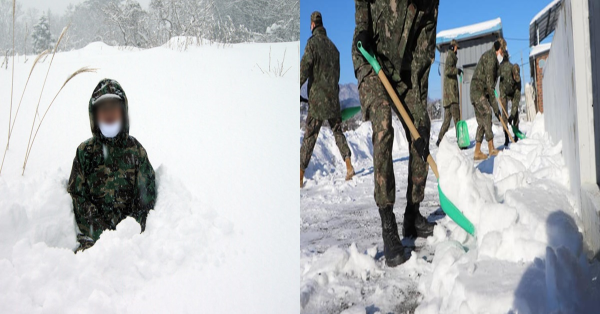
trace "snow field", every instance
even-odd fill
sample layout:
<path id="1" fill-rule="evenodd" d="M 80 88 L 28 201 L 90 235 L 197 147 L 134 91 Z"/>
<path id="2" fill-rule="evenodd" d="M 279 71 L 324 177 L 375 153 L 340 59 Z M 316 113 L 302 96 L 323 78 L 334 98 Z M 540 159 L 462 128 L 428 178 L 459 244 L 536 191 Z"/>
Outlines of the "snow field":
<path id="1" fill-rule="evenodd" d="M 36 67 L 22 105 L 0 179 L 0 313 L 140 313 L 257 312 L 284 313 L 297 311 L 298 245 L 298 234 L 289 231 L 298 229 L 297 201 L 296 176 L 289 169 L 297 169 L 297 154 L 292 148 L 297 133 L 285 127 L 298 122 L 296 91 L 299 60 L 290 52 L 298 50 L 298 43 L 221 45 L 205 43 L 180 51 L 175 43 L 148 50 L 110 47 L 101 43 L 94 43 L 81 50 L 57 53 L 40 106 L 42 112 L 69 74 L 83 66 L 98 68 L 98 73 L 81 75 L 72 80 L 57 99 L 42 126 L 29 160 L 25 176 L 21 176 L 21 167 L 32 120 L 49 59 Z M 65 190 L 77 145 L 91 136 L 88 117 L 89 98 L 98 81 L 106 77 L 117 79 L 126 91 L 130 105 L 131 134 L 143 144 L 156 171 L 158 190 L 157 205 L 148 218 L 146 231 L 140 235 L 140 227 L 132 218 L 121 222 L 115 231 L 105 232 L 93 248 L 75 256 L 75 226 L 70 197 Z M 284 78 L 264 75 L 257 67 L 267 65 L 270 50 L 274 59 L 281 59 L 287 49 L 286 66 L 291 68 Z M 25 65 L 23 57 L 17 59 L 15 71 L 15 95 L 20 95 L 31 66 L 32 56 Z M 10 71 L 0 71 L 0 97 L 10 95 Z M 0 112 L 8 113 L 8 102 L 2 102 Z M 1 133 L 0 147 L 6 146 L 6 133 Z M 8 115 L 1 114 L 0 125 L 6 125 Z"/>

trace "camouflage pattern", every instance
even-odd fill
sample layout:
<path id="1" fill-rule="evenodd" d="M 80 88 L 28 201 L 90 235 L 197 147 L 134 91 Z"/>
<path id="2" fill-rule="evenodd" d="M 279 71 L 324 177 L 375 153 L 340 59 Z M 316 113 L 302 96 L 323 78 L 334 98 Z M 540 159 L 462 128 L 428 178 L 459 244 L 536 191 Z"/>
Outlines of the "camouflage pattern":
<path id="1" fill-rule="evenodd" d="M 300 167 L 303 170 L 308 167 L 317 138 L 324 121 L 313 118 L 309 112 L 306 122 L 306 128 L 300 153 L 301 157 L 300 158 L 301 162 Z M 351 152 L 343 132 L 342 129 L 342 118 L 335 118 L 327 120 L 333 132 L 337 146 L 343 159 L 350 158 L 351 156 Z"/>
<path id="2" fill-rule="evenodd" d="M 478 124 L 476 135 L 476 143 L 482 143 L 484 138 L 487 142 L 492 141 L 494 136 L 492 130 L 492 114 L 489 102 L 487 97 L 481 97 L 473 102 L 474 107 L 475 111 L 476 120 Z"/>
<path id="3" fill-rule="evenodd" d="M 450 105 L 459 103 L 459 93 L 458 70 L 457 66 L 458 58 L 456 54 L 453 50 L 449 50 L 448 53 L 445 64 L 444 76 L 444 88 L 443 92 L 444 94 L 443 105 L 445 108 L 450 106 Z"/>
<path id="4" fill-rule="evenodd" d="M 89 111 L 90 123 L 93 137 L 79 145 L 76 152 L 67 189 L 73 200 L 74 214 L 80 233 L 77 237 L 84 247 L 89 247 L 98 239 L 103 230 L 109 229 L 114 230 L 117 224 L 128 216 L 135 218 L 141 224 L 143 232 L 149 210 L 153 209 L 156 199 L 155 174 L 146 152 L 142 145 L 133 137 L 129 135 L 128 102 L 124 91 L 116 81 L 106 79 L 101 81 L 95 89 L 89 103 Z M 120 96 L 123 100 L 124 122 L 122 131 L 114 138 L 107 138 L 102 135 L 97 125 L 93 103 L 104 94 L 115 94 Z"/>
<path id="5" fill-rule="evenodd" d="M 503 109 L 508 110 L 508 102 L 512 102 L 512 107 L 510 110 L 509 123 L 518 128 L 520 120 L 518 114 L 520 105 L 521 93 L 521 88 L 520 67 L 516 64 L 512 64 L 507 60 L 500 65 L 500 102 Z M 509 143 L 509 135 L 505 130 L 505 142 Z M 508 111 L 505 115 L 509 115 Z"/>
<path id="6" fill-rule="evenodd" d="M 333 43 L 327 36 L 325 28 L 321 26 L 317 26 L 313 31 L 313 35 L 308 41 L 301 62 L 301 75 L 300 86 L 302 87 L 308 79 L 308 90 L 309 112 L 313 118 L 323 121 L 336 118 L 341 118 L 341 114 L 339 98 L 339 87 L 340 69 L 339 52 Z"/>
<path id="7" fill-rule="evenodd" d="M 472 103 L 475 108 L 475 112 L 478 125 L 478 129 L 476 139 L 477 143 L 481 143 L 485 135 L 487 141 L 493 139 L 491 113 L 497 113 L 499 108 L 494 91 L 498 77 L 499 65 L 494 47 L 482 55 L 477 65 L 471 82 L 470 95 Z M 490 111 L 490 105 L 494 111 Z"/>
<path id="8" fill-rule="evenodd" d="M 445 108 L 444 115 L 443 123 L 438 137 L 440 140 L 443 139 L 448 130 L 449 129 L 451 120 L 455 121 L 454 122 L 455 128 L 460 119 L 460 108 L 459 104 L 455 103 L 453 103 L 453 104 Z"/>
<path id="9" fill-rule="evenodd" d="M 366 31 L 373 35 L 376 55 L 383 69 L 406 108 L 422 138 L 429 145 L 431 123 L 427 111 L 428 78 L 431 66 L 435 58 L 435 39 L 439 0 L 420 1 L 418 6 L 407 0 L 383 1 L 355 0 L 356 10 L 356 22 L 355 37 L 362 31 Z M 370 66 L 354 45 L 352 49 L 355 73 L 359 83 L 359 91 L 364 120 L 372 122 L 373 134 L 375 199 L 379 208 L 395 204 L 395 181 L 393 169 L 392 151 L 394 132 L 392 125 L 392 110 L 399 114 L 382 84 Z M 420 203 L 424 197 L 424 192 L 429 166 L 420 158 L 409 137 L 410 148 L 408 186 L 406 197 L 409 204 Z M 406 134 L 410 134 L 406 125 L 403 123 Z"/>

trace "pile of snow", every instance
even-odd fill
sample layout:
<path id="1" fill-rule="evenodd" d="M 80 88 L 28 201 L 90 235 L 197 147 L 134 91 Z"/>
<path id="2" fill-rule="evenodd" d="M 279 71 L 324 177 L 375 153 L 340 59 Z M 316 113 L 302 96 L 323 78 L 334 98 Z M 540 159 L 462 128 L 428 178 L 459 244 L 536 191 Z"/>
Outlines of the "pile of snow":
<path id="1" fill-rule="evenodd" d="M 81 74 L 69 82 L 49 111 L 31 152 L 25 175 L 21 176 L 22 164 L 36 105 L 49 61 L 38 64 L 32 76 L 20 110 L 0 179 L 0 313 L 58 313 L 62 312 L 105 313 L 162 313 L 245 312 L 292 313 L 298 310 L 298 232 L 298 211 L 297 172 L 297 152 L 294 146 L 296 131 L 288 127 L 298 121 L 297 101 L 298 57 L 285 59 L 290 71 L 284 78 L 269 77 L 255 67 L 267 61 L 270 50 L 275 56 L 298 48 L 298 43 L 189 46 L 184 52 L 163 47 L 146 50 L 113 47 L 96 43 L 85 48 L 56 55 L 39 108 L 43 112 L 70 73 L 83 66 L 99 68 L 98 72 Z M 132 219 L 122 221 L 115 231 L 105 231 L 92 249 L 76 254 L 75 226 L 71 200 L 66 187 L 77 145 L 91 136 L 88 115 L 89 98 L 98 81 L 106 77 L 116 79 L 123 85 L 129 100 L 131 134 L 144 145 L 157 176 L 158 201 L 148 218 L 146 231 L 140 235 L 140 225 Z M 17 58 L 15 69 L 15 100 L 20 95 L 31 66 L 31 55 L 28 64 Z M 9 98 L 11 72 L 0 70 L 0 96 Z M 3 101 L 0 107 L 1 127 L 6 130 L 9 101 Z M 6 133 L 1 133 L 0 147 L 6 147 Z"/>
<path id="2" fill-rule="evenodd" d="M 489 162 L 493 162 L 493 174 L 483 174 L 474 167 L 472 159 L 465 157 L 451 141 L 444 140 L 437 155 L 440 172 L 440 184 L 445 194 L 473 223 L 476 229 L 476 239 L 471 237 L 447 217 L 439 223 L 428 243 L 436 246 L 434 259 L 419 284 L 419 291 L 425 296 L 416 313 L 506 313 L 512 311 L 519 313 L 547 313 L 557 311 L 572 313 L 586 313 L 600 305 L 600 286 L 591 274 L 597 273 L 598 265 L 588 263 L 581 233 L 581 225 L 568 190 L 568 176 L 561 153 L 561 143 L 554 145 L 544 131 L 543 117 L 538 115 L 526 140 L 521 141 Z"/>
<path id="3" fill-rule="evenodd" d="M 332 131 L 327 125 L 321 128 L 308 168 L 307 167 L 305 176 L 308 181 L 313 181 L 316 185 L 320 179 L 327 179 L 334 173 L 340 174 L 339 169 L 345 169 L 345 163 L 341 156 Z M 352 153 L 352 162 L 355 168 L 367 168 L 372 167 L 373 158 L 372 135 L 371 122 L 365 122 L 355 130 L 345 132 L 347 141 Z M 393 154 L 394 158 L 399 158 L 408 151 L 408 142 L 401 123 L 395 116 L 392 123 L 394 128 L 394 141 Z M 300 128 L 300 146 L 304 137 L 304 130 Z"/>

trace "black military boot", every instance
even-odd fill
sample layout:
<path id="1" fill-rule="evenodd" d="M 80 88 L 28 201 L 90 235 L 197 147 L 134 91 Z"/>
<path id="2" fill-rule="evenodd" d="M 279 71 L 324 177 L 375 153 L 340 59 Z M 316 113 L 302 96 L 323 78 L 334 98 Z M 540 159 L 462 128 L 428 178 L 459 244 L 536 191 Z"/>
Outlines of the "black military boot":
<path id="1" fill-rule="evenodd" d="M 443 139 L 438 139 L 436 143 L 436 146 L 439 147 L 441 143 L 441 140 Z"/>
<path id="2" fill-rule="evenodd" d="M 393 206 L 387 206 L 389 207 L 380 208 L 379 211 L 382 223 L 382 234 L 384 245 L 384 253 L 386 260 L 385 262 L 388 267 L 395 267 L 403 264 L 406 260 L 404 257 L 404 248 L 399 237 L 397 224 L 395 216 L 393 212 Z"/>
<path id="3" fill-rule="evenodd" d="M 433 231 L 436 224 L 428 222 L 426 218 L 421 215 L 419 210 L 420 204 L 407 204 L 404 216 L 403 233 L 404 238 L 415 238 L 419 237 L 426 238 L 433 235 Z"/>

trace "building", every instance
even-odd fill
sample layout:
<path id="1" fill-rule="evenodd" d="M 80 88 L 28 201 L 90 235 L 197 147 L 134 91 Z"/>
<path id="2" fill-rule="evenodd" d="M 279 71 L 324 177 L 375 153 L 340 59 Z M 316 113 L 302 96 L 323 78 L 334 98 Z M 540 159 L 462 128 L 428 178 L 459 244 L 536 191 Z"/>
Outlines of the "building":
<path id="1" fill-rule="evenodd" d="M 440 54 L 439 72 L 441 77 L 443 88 L 445 76 L 443 75 L 445 62 L 450 43 L 453 39 L 457 41 L 460 47 L 458 55 L 458 60 L 457 67 L 462 68 L 464 72 L 462 87 L 462 106 L 461 110 L 463 119 L 473 118 L 475 114 L 470 98 L 470 87 L 471 79 L 477 64 L 482 54 L 493 47 L 494 42 L 503 35 L 501 18 L 458 28 L 440 31 L 436 37 L 436 46 Z"/>
<path id="2" fill-rule="evenodd" d="M 531 20 L 529 28 L 530 42 L 530 55 L 529 60 L 532 83 L 534 87 L 536 96 L 535 103 L 537 112 L 544 113 L 543 90 L 543 78 L 545 65 L 550 52 L 551 43 L 544 44 L 540 43 L 554 33 L 562 4 L 562 0 L 553 0 Z"/>
<path id="3" fill-rule="evenodd" d="M 530 62 L 531 76 L 532 80 L 531 83 L 533 87 L 534 85 L 536 95 L 535 102 L 536 111 L 542 113 L 544 112 L 543 99 L 543 74 L 547 59 L 550 53 L 551 43 L 541 44 L 530 48 Z"/>

